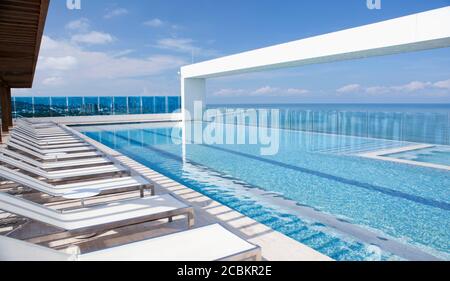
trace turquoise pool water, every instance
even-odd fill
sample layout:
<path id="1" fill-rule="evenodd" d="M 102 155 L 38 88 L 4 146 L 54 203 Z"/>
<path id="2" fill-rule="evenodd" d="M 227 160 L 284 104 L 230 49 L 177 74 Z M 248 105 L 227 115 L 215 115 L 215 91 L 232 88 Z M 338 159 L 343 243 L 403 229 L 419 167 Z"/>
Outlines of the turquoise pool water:
<path id="1" fill-rule="evenodd" d="M 279 129 L 281 143 L 278 155 L 260 156 L 260 145 L 221 145 L 187 144 L 184 151 L 178 140 L 171 137 L 173 130 L 180 131 L 179 123 L 167 124 L 145 124 L 78 127 L 81 132 L 161 173 L 190 187 L 337 260 L 450 259 L 450 172 L 357 157 L 360 152 L 411 145 L 404 142 L 369 138 Z"/>
<path id="2" fill-rule="evenodd" d="M 384 156 L 400 159 L 429 163 L 444 165 L 450 166 L 450 146 L 434 146 L 436 147 L 427 148 L 399 153 L 389 154 Z"/>

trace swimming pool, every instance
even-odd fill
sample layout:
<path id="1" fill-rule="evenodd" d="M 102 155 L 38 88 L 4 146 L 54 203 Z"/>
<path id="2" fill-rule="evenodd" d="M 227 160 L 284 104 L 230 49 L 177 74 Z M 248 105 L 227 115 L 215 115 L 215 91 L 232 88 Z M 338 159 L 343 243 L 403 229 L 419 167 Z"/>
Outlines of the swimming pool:
<path id="1" fill-rule="evenodd" d="M 223 145 L 189 144 L 183 148 L 172 136 L 173 131 L 181 130 L 178 123 L 166 124 L 145 124 L 78 127 L 79 131 L 153 169 L 321 252 L 337 260 L 434 259 L 450 259 L 450 189 L 450 172 L 358 157 L 358 152 L 406 146 L 406 142 L 279 129 L 281 143 L 278 154 L 270 156 L 260 156 L 259 145 Z"/>
<path id="2" fill-rule="evenodd" d="M 396 158 L 398 159 L 414 161 L 428 163 L 443 165 L 450 166 L 450 146 L 433 146 L 433 147 L 414 150 L 398 153 L 383 155 L 386 157 Z"/>

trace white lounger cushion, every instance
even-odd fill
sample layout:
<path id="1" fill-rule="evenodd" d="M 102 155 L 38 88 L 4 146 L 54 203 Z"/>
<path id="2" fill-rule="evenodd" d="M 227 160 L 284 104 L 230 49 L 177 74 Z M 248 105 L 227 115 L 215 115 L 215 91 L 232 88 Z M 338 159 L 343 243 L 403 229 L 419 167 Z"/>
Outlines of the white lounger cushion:
<path id="1" fill-rule="evenodd" d="M 89 150 L 93 150 L 95 149 L 88 144 L 86 143 L 65 144 L 49 145 L 39 145 L 27 140 L 18 138 L 17 137 L 13 137 L 9 139 L 9 140 L 16 143 L 19 143 L 25 146 L 26 145 L 33 148 L 37 150 L 50 152 L 53 151 L 60 151 L 73 152 Z"/>
<path id="2" fill-rule="evenodd" d="M 21 126 L 17 126 L 16 129 L 26 132 L 37 137 L 50 136 L 48 137 L 55 136 L 74 136 L 63 130 L 57 129 L 59 130 L 38 130 L 32 129 L 25 127 Z"/>
<path id="3" fill-rule="evenodd" d="M 23 119 L 17 119 L 17 122 L 20 123 L 25 124 L 31 126 L 42 126 L 55 125 L 55 123 L 50 121 L 38 121 L 31 119 L 25 119 L 21 118 Z"/>
<path id="4" fill-rule="evenodd" d="M 218 224 L 206 226 L 169 235 L 128 244 L 86 254 L 72 255 L 29 243 L 5 237 L 0 237 L 0 260 L 5 261 L 68 261 L 72 260 L 85 261 L 212 261 L 219 260 L 242 253 L 258 249 L 259 248 L 247 242 L 224 228 Z"/>
<path id="5" fill-rule="evenodd" d="M 24 124 L 28 126 L 55 126 L 56 123 L 55 123 L 51 121 L 41 121 L 30 119 L 26 118 L 28 119 L 17 119 L 17 122 L 20 123 Z"/>
<path id="6" fill-rule="evenodd" d="M 89 166 L 87 165 L 101 165 L 111 163 L 111 161 L 105 158 L 100 157 L 96 157 L 96 158 L 85 159 L 81 160 L 63 161 L 56 162 L 42 163 L 41 169 L 53 169 L 58 168 L 63 166 L 66 167 Z"/>
<path id="7" fill-rule="evenodd" d="M 44 143 L 40 144 L 26 138 L 19 137 L 16 135 L 12 134 L 10 139 L 14 139 L 16 142 L 27 143 L 25 144 L 31 145 L 43 150 L 46 149 L 59 149 L 79 147 L 86 147 L 90 145 L 84 142 L 78 142 L 64 143 L 66 142 Z"/>
<path id="8" fill-rule="evenodd" d="M 113 202 L 108 204 L 91 207 L 83 209 L 71 210 L 62 213 L 32 202 L 0 192 L 0 209 L 5 211 L 11 213 L 37 221 L 48 224 L 66 231 L 78 230 L 98 226 L 128 221 L 134 219 L 144 218 L 145 217 L 165 213 L 179 209 L 188 208 L 187 205 L 170 195 L 163 195 Z"/>
<path id="9" fill-rule="evenodd" d="M 22 140 L 26 140 L 33 143 L 37 145 L 45 146 L 66 144 L 77 144 L 84 143 L 82 140 L 73 138 L 74 139 L 37 139 L 31 136 L 28 136 L 21 133 L 17 131 L 12 131 L 11 136 L 17 139 Z"/>
<path id="10" fill-rule="evenodd" d="M 84 261 L 212 261 L 224 259 L 231 256 L 257 248 L 224 228 L 218 224 L 207 226 L 156 238 L 129 244 L 91 253 L 80 255 L 77 260 Z"/>
<path id="11" fill-rule="evenodd" d="M 0 154 L 4 154 L 22 161 L 45 170 L 50 169 L 63 168 L 78 167 L 82 166 L 99 165 L 111 163 L 112 162 L 108 159 L 101 157 L 92 158 L 79 160 L 68 160 L 64 161 L 52 162 L 43 163 L 28 157 L 28 156 L 18 153 L 8 149 L 0 149 Z"/>
<path id="12" fill-rule="evenodd" d="M 13 128 L 13 131 L 20 133 L 24 135 L 30 136 L 37 139 L 44 138 L 75 138 L 75 136 L 69 132 L 59 131 L 58 132 L 38 133 L 34 131 L 27 128 L 25 128 L 21 126 L 17 126 Z M 47 135 L 46 137 L 42 135 Z"/>
<path id="13" fill-rule="evenodd" d="M 128 177 L 112 178 L 92 181 L 80 182 L 68 184 L 54 186 L 54 189 L 61 191 L 68 191 L 75 192 L 78 190 L 84 190 L 94 188 L 99 190 L 106 191 L 116 189 L 121 189 L 129 187 L 134 187 L 146 185 L 151 184 L 146 180 L 138 175 L 133 177 Z"/>
<path id="14" fill-rule="evenodd" d="M 8 156 L 0 154 L 0 161 L 7 164 L 19 169 L 26 171 L 35 175 L 43 177 L 50 180 L 57 180 L 78 177 L 98 175 L 105 174 L 121 172 L 125 171 L 125 168 L 115 164 L 111 165 L 103 165 L 101 166 L 84 168 L 68 169 L 52 171 L 46 171 L 39 168 L 14 159 Z"/>
<path id="15" fill-rule="evenodd" d="M 53 122 L 39 123 L 34 123 L 26 122 L 19 120 L 17 123 L 18 126 L 23 126 L 32 129 L 63 129 L 57 125 L 57 124 Z"/>
<path id="16" fill-rule="evenodd" d="M 73 153 L 80 152 L 91 151 L 95 150 L 95 148 L 91 146 L 87 146 L 70 148 L 57 148 L 53 149 L 49 148 L 48 149 L 44 148 L 44 149 L 35 145 L 31 145 L 17 140 L 18 139 L 11 138 L 7 140 L 10 142 L 15 143 L 27 148 L 35 151 L 42 154 L 63 153 Z"/>
<path id="17" fill-rule="evenodd" d="M 68 254 L 48 248 L 44 247 L 34 244 L 23 241 L 2 236 L 0 236 L 0 261 L 76 261 L 78 256 Z"/>
<path id="18" fill-rule="evenodd" d="M 95 189 L 104 192 L 114 190 L 138 187 L 150 184 L 147 180 L 139 176 L 129 177 L 112 178 L 99 180 L 94 180 L 75 183 L 60 185 L 52 185 L 10 169 L 5 167 L 0 166 L 0 177 L 14 182 L 21 185 L 52 196 L 59 197 L 85 191 L 91 189 Z"/>
<path id="19" fill-rule="evenodd" d="M 71 153 L 70 154 L 66 153 L 55 153 L 43 154 L 38 152 L 34 150 L 28 149 L 28 148 L 16 143 L 7 141 L 7 145 L 9 146 L 16 149 L 33 156 L 39 158 L 43 160 L 51 161 L 52 160 L 54 161 L 60 159 L 64 160 L 65 159 L 86 158 L 93 157 L 97 157 L 102 155 L 98 152 L 94 151 L 89 152 Z"/>
<path id="20" fill-rule="evenodd" d="M 45 136 L 40 136 L 23 129 L 15 126 L 14 131 L 19 132 L 27 136 L 34 137 L 32 138 L 39 139 L 74 139 L 76 138 L 72 135 L 63 135 L 57 136 L 53 135 Z"/>
<path id="21" fill-rule="evenodd" d="M 66 133 L 55 133 L 57 132 L 51 133 L 36 133 L 23 128 L 17 127 L 15 127 L 14 130 L 23 134 L 27 135 L 36 139 L 40 139 L 57 138 L 66 138 L 68 139 L 73 137 L 74 136 Z"/>
<path id="22" fill-rule="evenodd" d="M 56 124 L 41 125 L 35 126 L 37 125 L 32 125 L 24 123 L 18 122 L 17 125 L 18 126 L 29 129 L 30 130 L 36 131 L 43 130 L 62 130 L 60 131 L 64 130 Z"/>

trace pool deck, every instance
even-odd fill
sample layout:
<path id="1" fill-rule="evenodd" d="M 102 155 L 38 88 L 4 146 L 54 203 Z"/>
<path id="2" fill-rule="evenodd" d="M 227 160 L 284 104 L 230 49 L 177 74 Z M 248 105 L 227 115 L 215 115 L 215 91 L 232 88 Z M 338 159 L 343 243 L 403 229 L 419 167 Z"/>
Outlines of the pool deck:
<path id="1" fill-rule="evenodd" d="M 391 149 L 382 150 L 359 154 L 358 156 L 379 160 L 392 162 L 425 167 L 444 170 L 450 171 L 450 166 L 443 165 L 439 164 L 429 163 L 416 161 L 396 158 L 387 156 L 388 155 L 405 152 L 435 147 L 437 145 L 423 144 L 417 144 L 415 145 L 405 146 L 403 147 Z"/>
<path id="2" fill-rule="evenodd" d="M 101 151 L 116 159 L 126 166 L 148 178 L 155 184 L 156 194 L 172 193 L 193 207 L 195 212 L 195 228 L 215 223 L 219 223 L 232 232 L 251 243 L 261 247 L 263 260 L 272 261 L 332 261 L 332 259 L 297 241 L 258 222 L 157 172 L 82 134 L 66 125 L 86 125 L 115 123 L 140 122 L 179 121 L 179 114 L 159 116 L 142 116 L 138 118 L 127 116 L 117 116 L 113 118 L 107 118 L 103 117 L 93 118 L 70 117 L 66 118 L 51 118 L 50 120 L 57 122 L 96 147 Z M 162 221 L 138 225 L 108 232 L 94 238 L 85 240 L 68 239 L 47 243 L 54 248 L 63 248 L 67 245 L 74 244 L 78 246 L 82 252 L 89 252 L 105 248 L 186 230 L 185 218 L 175 218 L 173 223 L 166 223 Z M 26 240 L 30 232 L 42 234 L 44 227 L 38 223 L 32 223 L 14 233 L 15 237 Z M 132 193 L 115 196 L 104 196 L 87 200 L 86 204 L 103 202 L 106 200 L 126 198 L 137 195 Z M 62 206 L 58 204 L 51 205 L 58 208 L 63 207 L 69 207 L 77 203 L 67 203 Z M 47 242 L 41 240 L 31 241 L 37 243 Z"/>

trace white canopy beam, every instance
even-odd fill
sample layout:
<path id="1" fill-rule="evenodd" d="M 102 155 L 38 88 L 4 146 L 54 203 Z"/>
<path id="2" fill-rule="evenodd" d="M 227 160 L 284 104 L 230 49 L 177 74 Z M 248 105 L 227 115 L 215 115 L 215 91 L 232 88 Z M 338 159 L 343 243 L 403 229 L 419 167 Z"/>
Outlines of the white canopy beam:
<path id="1" fill-rule="evenodd" d="M 205 102 L 205 79 L 237 74 L 274 69 L 355 59 L 377 56 L 396 54 L 450 46 L 450 6 L 433 10 L 372 24 L 295 41 L 233 55 L 181 67 L 181 90 L 183 111 L 189 110 L 193 117 L 194 101 Z"/>

